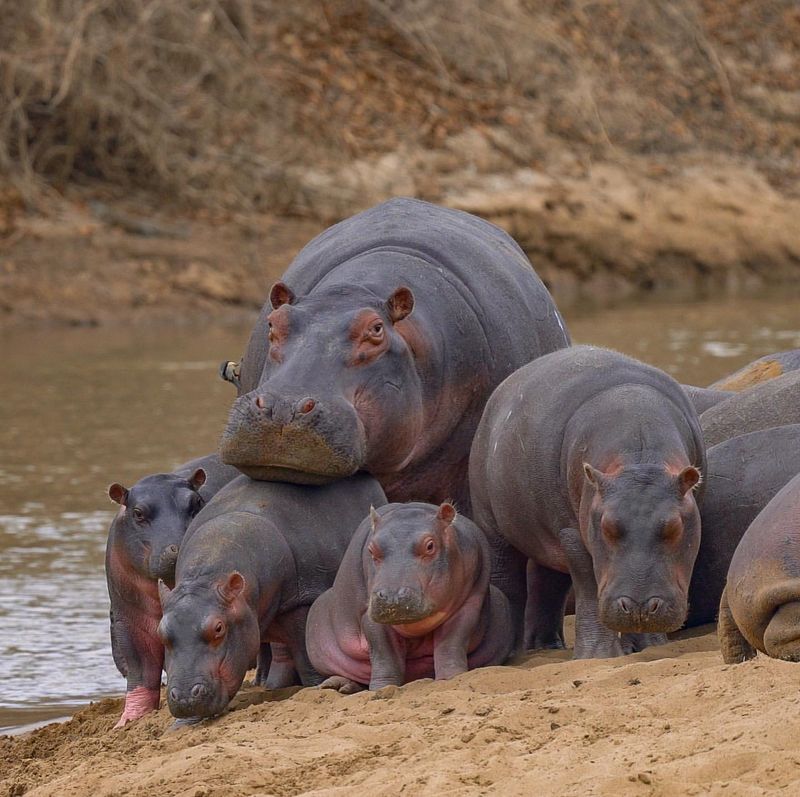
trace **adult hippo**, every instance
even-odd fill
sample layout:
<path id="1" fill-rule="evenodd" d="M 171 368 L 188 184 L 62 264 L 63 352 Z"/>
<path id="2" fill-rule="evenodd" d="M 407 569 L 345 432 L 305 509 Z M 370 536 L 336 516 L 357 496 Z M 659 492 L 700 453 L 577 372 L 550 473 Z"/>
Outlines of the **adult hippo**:
<path id="1" fill-rule="evenodd" d="M 800 423 L 800 371 L 794 371 L 743 391 L 703 412 L 700 418 L 701 425 L 706 445 L 710 447 L 737 436 L 764 429 L 780 426 Z"/>
<path id="2" fill-rule="evenodd" d="M 715 621 L 730 562 L 738 544 L 751 522 L 782 487 L 800 471 L 800 423 L 758 431 L 730 439 L 707 450 L 707 469 L 705 479 L 705 492 L 701 508 L 702 536 L 690 586 L 689 612 L 685 626 L 690 627 Z"/>
<path id="3" fill-rule="evenodd" d="M 706 410 L 726 400 L 735 394 L 732 391 L 704 388 L 691 385 L 681 385 L 694 406 L 697 413 L 701 414 Z"/>
<path id="4" fill-rule="evenodd" d="M 772 657 L 792 661 L 800 661 L 800 528 L 800 474 L 781 489 L 751 523 L 734 553 L 720 605 L 718 633 L 723 657 L 726 663 L 737 663 L 753 657 L 760 651 Z"/>
<path id="5" fill-rule="evenodd" d="M 252 334 L 240 368 L 222 367 L 240 388 L 221 442 L 221 458 L 255 479 L 321 484 L 364 470 L 377 477 L 391 501 L 421 500 L 437 504 L 455 498 L 462 512 L 468 509 L 467 463 L 470 445 L 484 406 L 494 387 L 515 369 L 541 355 L 570 345 L 566 329 L 549 293 L 516 243 L 504 231 L 472 215 L 411 199 L 393 199 L 333 226 L 308 244 L 273 288 Z"/>
<path id="6" fill-rule="evenodd" d="M 487 533 L 495 553 L 494 579 L 509 597 L 519 640 L 526 597 L 526 563 L 529 558 L 535 567 L 536 611 L 529 628 L 531 647 L 564 647 L 563 622 L 566 595 L 572 582 L 576 604 L 575 658 L 604 657 L 666 641 L 665 632 L 680 628 L 687 614 L 689 582 L 700 539 L 700 520 L 695 493 L 706 458 L 697 415 L 681 386 L 665 372 L 612 351 L 580 345 L 540 358 L 517 371 L 500 385 L 488 402 L 471 450 L 470 479 L 475 523 Z"/>
<path id="7" fill-rule="evenodd" d="M 744 366 L 735 372 L 718 380 L 709 387 L 714 390 L 741 391 L 791 372 L 800 369 L 800 348 L 765 355 Z"/>

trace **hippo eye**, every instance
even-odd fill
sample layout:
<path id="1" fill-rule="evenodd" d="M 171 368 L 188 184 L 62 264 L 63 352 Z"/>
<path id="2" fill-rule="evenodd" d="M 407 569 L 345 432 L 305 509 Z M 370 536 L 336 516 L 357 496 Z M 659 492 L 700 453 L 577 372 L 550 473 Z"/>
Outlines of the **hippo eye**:
<path id="1" fill-rule="evenodd" d="M 384 327 L 382 321 L 376 321 L 368 330 L 368 335 L 373 338 L 378 338 L 382 337 Z"/>
<path id="2" fill-rule="evenodd" d="M 133 511 L 133 515 L 136 522 L 140 523 L 144 522 L 146 518 L 143 510 L 139 507 L 135 507 Z"/>
<path id="3" fill-rule="evenodd" d="M 430 539 L 426 542 L 424 550 L 426 554 L 432 554 L 435 552 L 436 546 L 434 539 Z"/>
<path id="4" fill-rule="evenodd" d="M 275 334 L 273 328 L 272 322 L 268 322 L 268 341 L 270 342 L 274 342 L 275 338 Z"/>
<path id="5" fill-rule="evenodd" d="M 617 524 L 609 520 L 604 517 L 601 521 L 600 527 L 604 538 L 611 543 L 617 542 L 621 539 L 622 535 L 621 531 Z"/>
<path id="6" fill-rule="evenodd" d="M 368 551 L 374 562 L 380 561 L 380 552 L 376 546 L 371 543 L 368 546 Z"/>
<path id="7" fill-rule="evenodd" d="M 214 633 L 216 638 L 220 638 L 224 635 L 225 629 L 224 623 L 222 621 L 218 621 L 214 627 Z"/>
<path id="8" fill-rule="evenodd" d="M 191 512 L 191 516 L 194 517 L 198 514 L 205 504 L 204 498 L 198 495 L 192 507 Z"/>

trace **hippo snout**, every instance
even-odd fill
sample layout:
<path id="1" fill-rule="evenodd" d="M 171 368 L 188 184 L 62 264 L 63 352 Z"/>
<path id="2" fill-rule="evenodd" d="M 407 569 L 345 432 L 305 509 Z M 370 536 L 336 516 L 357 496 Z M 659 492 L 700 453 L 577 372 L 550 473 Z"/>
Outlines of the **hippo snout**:
<path id="1" fill-rule="evenodd" d="M 208 717 L 217 714 L 221 709 L 217 707 L 213 692 L 205 683 L 199 682 L 187 688 L 173 686 L 167 689 L 167 696 L 170 711 L 175 718 L 187 718 Z"/>
<path id="2" fill-rule="evenodd" d="M 379 623 L 395 625 L 416 622 L 426 618 L 431 614 L 432 609 L 423 595 L 417 590 L 407 587 L 401 587 L 395 590 L 383 588 L 375 588 L 371 594 L 369 605 L 369 613 L 372 620 Z"/>
<path id="3" fill-rule="evenodd" d="M 170 544 L 162 549 L 159 555 L 151 557 L 150 568 L 150 576 L 154 579 L 162 579 L 168 586 L 174 583 L 175 570 L 180 547 L 176 544 Z"/>
<path id="4" fill-rule="evenodd" d="M 683 624 L 688 607 L 685 598 L 681 601 L 668 599 L 661 596 L 650 596 L 640 601 L 628 595 L 624 595 L 601 601 L 601 621 L 607 626 L 622 633 L 662 633 L 675 630 Z"/>

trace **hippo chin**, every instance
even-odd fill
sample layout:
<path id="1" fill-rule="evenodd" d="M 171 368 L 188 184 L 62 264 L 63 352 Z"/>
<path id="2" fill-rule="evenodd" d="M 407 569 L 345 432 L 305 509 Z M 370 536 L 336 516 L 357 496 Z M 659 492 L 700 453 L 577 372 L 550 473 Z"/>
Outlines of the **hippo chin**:
<path id="1" fill-rule="evenodd" d="M 518 367 L 543 354 L 569 345 L 569 338 L 550 295 L 515 242 L 503 230 L 468 214 L 409 199 L 394 199 L 339 223 L 309 243 L 271 290 L 240 364 L 225 363 L 220 371 L 239 391 L 221 442 L 222 459 L 255 479 L 317 484 L 365 471 L 376 477 L 392 501 L 454 499 L 465 512 L 469 509 L 467 467 L 470 444 L 484 405 L 495 386 Z"/>

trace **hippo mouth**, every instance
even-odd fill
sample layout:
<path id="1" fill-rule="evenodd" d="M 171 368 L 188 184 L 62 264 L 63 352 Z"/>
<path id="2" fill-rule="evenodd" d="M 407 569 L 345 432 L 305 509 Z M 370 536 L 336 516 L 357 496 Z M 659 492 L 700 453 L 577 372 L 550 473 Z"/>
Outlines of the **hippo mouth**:
<path id="1" fill-rule="evenodd" d="M 223 462 L 234 466 L 253 479 L 315 485 L 325 484 L 354 474 L 363 467 L 365 458 L 365 434 L 355 412 L 326 413 L 322 407 L 315 406 L 315 411 L 286 422 L 276 419 L 255 406 L 249 394 L 236 401 L 221 442 L 220 453 Z"/>

